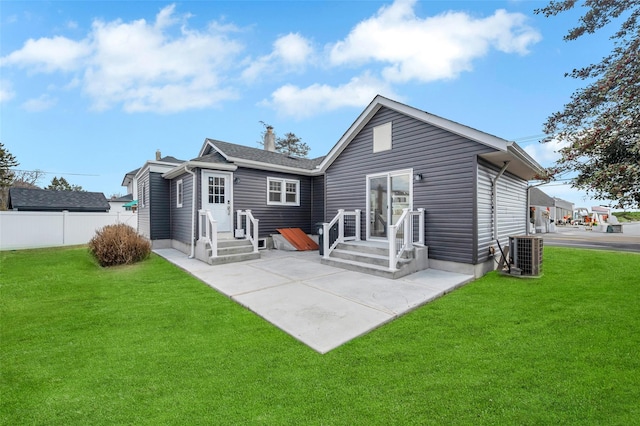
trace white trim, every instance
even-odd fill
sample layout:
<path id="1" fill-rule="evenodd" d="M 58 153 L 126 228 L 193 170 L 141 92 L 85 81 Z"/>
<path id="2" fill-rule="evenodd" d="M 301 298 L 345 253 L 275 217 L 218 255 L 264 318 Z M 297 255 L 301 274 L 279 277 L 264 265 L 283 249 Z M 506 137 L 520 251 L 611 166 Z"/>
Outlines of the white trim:
<path id="1" fill-rule="evenodd" d="M 300 180 L 283 178 L 267 177 L 267 190 L 266 197 L 267 205 L 282 206 L 300 206 L 300 194 L 301 190 L 300 185 Z M 274 201 L 270 201 L 270 186 L 271 182 L 278 182 L 281 184 L 281 188 L 280 192 L 281 200 L 280 202 Z M 296 202 L 287 202 L 286 199 L 287 192 L 286 191 L 286 183 L 295 183 L 296 187 Z"/>
<path id="2" fill-rule="evenodd" d="M 171 163 L 165 162 L 147 161 L 137 172 L 134 177 L 138 178 L 148 171 L 149 172 L 164 173 L 175 168 L 181 167 L 184 163 Z"/>
<path id="3" fill-rule="evenodd" d="M 404 169 L 386 172 L 375 173 L 369 174 L 365 176 L 366 182 L 366 205 L 365 216 L 366 222 L 365 224 L 366 240 L 388 241 L 388 238 L 371 236 L 370 221 L 371 216 L 370 203 L 370 179 L 373 178 L 386 176 L 388 186 L 389 188 L 389 178 L 401 175 L 409 175 L 409 208 L 411 212 L 413 209 L 413 200 L 414 196 L 413 191 L 413 168 L 408 169 Z M 392 204 L 388 204 L 387 209 L 387 221 L 389 221 L 389 210 Z M 391 223 L 387 223 L 388 226 Z"/>
<path id="4" fill-rule="evenodd" d="M 184 180 L 180 179 L 176 181 L 176 207 L 178 208 L 182 208 L 183 206 L 184 190 L 183 181 Z"/>
<path id="5" fill-rule="evenodd" d="M 259 161 L 247 160 L 233 157 L 229 157 L 227 161 L 231 161 L 239 166 L 244 166 L 250 168 L 262 170 L 273 171 L 285 172 L 300 175 L 308 176 L 312 176 L 321 174 L 320 170 L 316 169 L 311 169 L 297 168 L 293 167 L 260 162 Z"/>
<path id="6" fill-rule="evenodd" d="M 147 182 L 143 180 L 142 185 L 142 189 L 140 199 L 140 207 L 145 209 L 147 200 L 146 201 L 147 195 L 146 187 Z"/>
<path id="7" fill-rule="evenodd" d="M 194 168 L 198 168 L 210 170 L 214 171 L 218 170 L 223 171 L 233 171 L 237 170 L 237 166 L 232 164 L 216 163 L 212 163 L 197 161 L 187 161 L 175 167 L 170 170 L 165 172 L 162 177 L 166 179 L 171 179 L 176 177 L 183 173 L 185 167 Z"/>

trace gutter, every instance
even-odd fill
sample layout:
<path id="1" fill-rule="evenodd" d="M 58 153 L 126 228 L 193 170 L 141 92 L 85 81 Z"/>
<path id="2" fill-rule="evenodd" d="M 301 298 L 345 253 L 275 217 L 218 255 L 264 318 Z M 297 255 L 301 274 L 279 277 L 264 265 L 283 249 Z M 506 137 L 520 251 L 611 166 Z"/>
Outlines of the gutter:
<path id="1" fill-rule="evenodd" d="M 503 167 L 496 176 L 496 177 L 492 179 L 492 198 L 493 220 L 493 232 L 494 240 L 498 240 L 498 233 L 497 200 L 497 182 L 506 170 L 510 162 L 511 161 L 505 161 Z"/>
<path id="2" fill-rule="evenodd" d="M 192 175 L 193 179 L 192 186 L 192 214 L 191 245 L 191 249 L 189 257 L 192 260 L 195 256 L 195 223 L 196 201 L 197 184 L 196 179 L 196 173 L 189 169 L 187 164 L 184 167 L 184 171 Z"/>

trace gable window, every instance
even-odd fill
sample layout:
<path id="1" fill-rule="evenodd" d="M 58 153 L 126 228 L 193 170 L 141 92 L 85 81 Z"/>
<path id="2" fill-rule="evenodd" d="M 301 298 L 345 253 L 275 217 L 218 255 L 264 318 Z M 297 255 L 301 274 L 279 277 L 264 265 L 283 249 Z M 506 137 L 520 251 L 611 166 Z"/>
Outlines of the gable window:
<path id="1" fill-rule="evenodd" d="M 392 122 L 389 122 L 382 125 L 377 126 L 373 128 L 373 153 L 381 152 L 392 149 Z"/>
<path id="2" fill-rule="evenodd" d="M 299 206 L 300 184 L 299 180 L 272 178 L 267 178 L 267 205 L 292 205 Z"/>
<path id="3" fill-rule="evenodd" d="M 183 180 L 181 179 L 176 182 L 176 207 L 181 208 L 183 204 Z"/>

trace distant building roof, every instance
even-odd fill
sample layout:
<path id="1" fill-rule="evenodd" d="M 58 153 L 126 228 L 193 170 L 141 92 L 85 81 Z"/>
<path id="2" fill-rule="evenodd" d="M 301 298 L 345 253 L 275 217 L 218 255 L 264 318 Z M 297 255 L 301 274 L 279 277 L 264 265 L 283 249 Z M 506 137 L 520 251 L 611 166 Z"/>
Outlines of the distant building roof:
<path id="1" fill-rule="evenodd" d="M 535 206 L 554 207 L 555 203 L 554 199 L 549 196 L 545 193 L 539 189 L 534 187 L 530 189 L 529 196 L 529 206 Z"/>
<path id="2" fill-rule="evenodd" d="M 40 189 L 22 188 L 11 188 L 9 191 L 9 199 L 8 208 L 13 210 L 26 211 L 62 211 L 64 210 L 76 212 L 105 212 L 109 211 L 110 207 L 109 203 L 103 193 L 96 192 L 76 191 L 60 191 Z"/>
<path id="3" fill-rule="evenodd" d="M 132 194 L 129 194 L 115 198 L 112 198 L 107 201 L 114 202 L 126 202 L 131 201 L 133 200 L 133 196 Z"/>
<path id="4" fill-rule="evenodd" d="M 574 207 L 574 204 L 568 201 L 555 197 L 554 198 L 556 207 L 558 207 L 567 210 L 572 211 Z"/>

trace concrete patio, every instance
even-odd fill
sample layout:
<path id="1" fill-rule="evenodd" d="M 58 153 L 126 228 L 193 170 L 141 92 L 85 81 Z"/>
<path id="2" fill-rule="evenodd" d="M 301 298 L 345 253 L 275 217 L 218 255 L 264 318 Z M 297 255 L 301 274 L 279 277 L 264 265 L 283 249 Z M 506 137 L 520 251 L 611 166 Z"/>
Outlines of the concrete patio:
<path id="1" fill-rule="evenodd" d="M 213 266 L 194 259 L 175 249 L 158 249 L 153 251 L 191 274 L 216 290 L 257 314 L 303 343 L 320 353 L 325 353 L 465 284 L 473 280 L 473 276 L 429 269 L 394 280 L 322 265 L 317 251 L 299 252 L 276 250 L 261 251 L 262 258 L 257 260 Z"/>

